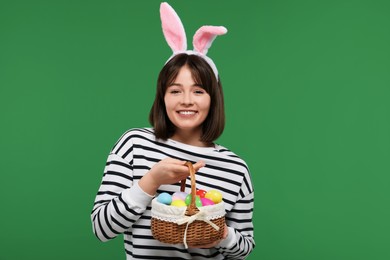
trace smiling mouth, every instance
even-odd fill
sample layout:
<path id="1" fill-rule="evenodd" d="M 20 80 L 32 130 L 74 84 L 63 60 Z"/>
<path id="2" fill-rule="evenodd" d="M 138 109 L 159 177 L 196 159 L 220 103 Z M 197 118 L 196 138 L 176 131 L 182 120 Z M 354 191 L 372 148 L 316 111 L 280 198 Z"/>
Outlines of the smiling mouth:
<path id="1" fill-rule="evenodd" d="M 187 110 L 183 111 L 185 110 L 181 111 L 179 111 L 177 112 L 181 115 L 193 115 L 197 113 L 197 111 Z"/>

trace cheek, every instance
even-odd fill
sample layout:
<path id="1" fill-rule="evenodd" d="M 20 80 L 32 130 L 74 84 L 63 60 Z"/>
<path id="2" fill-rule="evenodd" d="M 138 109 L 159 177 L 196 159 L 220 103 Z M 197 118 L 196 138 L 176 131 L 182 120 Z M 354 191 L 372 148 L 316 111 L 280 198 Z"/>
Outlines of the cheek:
<path id="1" fill-rule="evenodd" d="M 166 97 L 164 98 L 164 102 L 166 109 L 169 109 L 172 105 L 172 103 L 170 99 Z"/>
<path id="2" fill-rule="evenodd" d="M 211 99 L 209 98 L 205 99 L 204 98 L 202 105 L 203 109 L 207 110 L 207 112 L 210 108 L 211 103 Z"/>

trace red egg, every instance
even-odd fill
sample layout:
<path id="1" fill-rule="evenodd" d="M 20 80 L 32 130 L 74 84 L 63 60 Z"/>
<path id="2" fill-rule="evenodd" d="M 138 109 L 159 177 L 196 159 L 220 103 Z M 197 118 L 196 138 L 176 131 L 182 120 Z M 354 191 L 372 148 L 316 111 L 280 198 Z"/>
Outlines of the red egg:
<path id="1" fill-rule="evenodd" d="M 197 194 L 200 198 L 204 198 L 206 193 L 207 193 L 205 190 L 199 189 L 196 191 L 196 196 Z"/>

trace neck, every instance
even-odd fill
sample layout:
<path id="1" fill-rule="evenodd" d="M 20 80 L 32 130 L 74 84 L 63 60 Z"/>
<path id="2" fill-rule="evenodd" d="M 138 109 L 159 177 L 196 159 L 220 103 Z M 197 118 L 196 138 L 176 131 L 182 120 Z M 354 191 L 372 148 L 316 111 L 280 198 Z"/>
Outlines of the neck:
<path id="1" fill-rule="evenodd" d="M 209 147 L 213 145 L 212 143 L 207 143 L 200 141 L 200 139 L 201 133 L 198 131 L 190 131 L 176 130 L 176 131 L 172 137 L 170 138 L 173 140 L 186 144 L 194 146 L 203 147 Z"/>

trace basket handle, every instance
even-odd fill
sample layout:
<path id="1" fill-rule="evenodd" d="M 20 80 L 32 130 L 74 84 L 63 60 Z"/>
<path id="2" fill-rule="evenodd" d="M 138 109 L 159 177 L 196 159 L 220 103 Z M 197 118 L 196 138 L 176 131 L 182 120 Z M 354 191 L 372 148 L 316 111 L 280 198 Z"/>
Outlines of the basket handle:
<path id="1" fill-rule="evenodd" d="M 195 200 L 196 198 L 196 188 L 195 171 L 192 163 L 187 161 L 185 164 L 189 169 L 191 180 L 191 201 L 187 208 L 186 213 L 186 215 L 191 216 L 195 214 L 199 211 L 197 207 L 196 206 Z M 184 180 L 181 180 L 181 184 L 180 191 L 183 192 L 185 191 L 185 187 L 186 179 L 182 179 Z"/>

